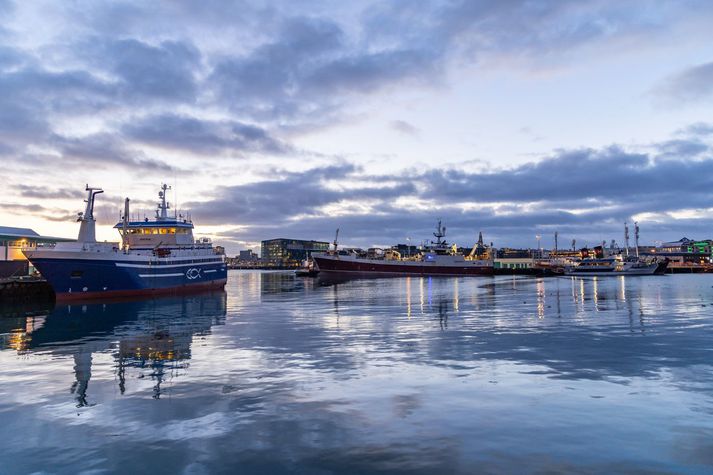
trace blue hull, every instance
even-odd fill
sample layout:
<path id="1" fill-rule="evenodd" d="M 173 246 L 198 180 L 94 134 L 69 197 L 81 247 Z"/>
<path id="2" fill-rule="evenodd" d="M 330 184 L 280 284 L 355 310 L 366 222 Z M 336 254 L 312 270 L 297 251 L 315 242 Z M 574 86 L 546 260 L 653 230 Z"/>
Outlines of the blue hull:
<path id="1" fill-rule="evenodd" d="M 222 262 L 196 262 L 188 264 L 170 265 L 149 265 L 145 262 L 130 262 L 106 260 L 58 259 L 35 258 L 32 263 L 53 288 L 58 298 L 89 298 L 159 293 L 170 293 L 182 291 L 224 287 L 227 277 L 227 266 Z"/>

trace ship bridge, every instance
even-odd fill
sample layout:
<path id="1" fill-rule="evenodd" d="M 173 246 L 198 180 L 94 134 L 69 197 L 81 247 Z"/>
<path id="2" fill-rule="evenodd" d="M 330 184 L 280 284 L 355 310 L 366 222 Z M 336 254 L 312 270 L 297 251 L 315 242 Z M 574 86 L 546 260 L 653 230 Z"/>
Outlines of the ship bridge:
<path id="1" fill-rule="evenodd" d="M 131 248 L 165 247 L 176 246 L 189 246 L 194 243 L 193 234 L 193 224 L 188 221 L 169 220 L 151 221 L 131 221 L 126 223 L 121 222 L 113 226 L 125 235 L 125 243 Z"/>
<path id="2" fill-rule="evenodd" d="M 176 215 L 172 216 L 168 215 L 169 204 L 166 200 L 166 191 L 170 188 L 163 184 L 159 195 L 160 201 L 157 208 L 155 220 L 151 221 L 147 218 L 142 221 L 131 221 L 128 217 L 128 198 L 123 220 L 116 224 L 114 228 L 119 230 L 123 237 L 124 245 L 133 248 L 150 248 L 184 246 L 190 246 L 194 244 L 193 233 L 193 224 L 190 220 Z"/>

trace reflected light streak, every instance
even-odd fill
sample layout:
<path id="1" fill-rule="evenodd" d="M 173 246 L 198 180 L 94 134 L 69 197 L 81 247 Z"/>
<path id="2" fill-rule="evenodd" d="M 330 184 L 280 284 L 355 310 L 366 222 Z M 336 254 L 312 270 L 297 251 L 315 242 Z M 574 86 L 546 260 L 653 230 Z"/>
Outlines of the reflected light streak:
<path id="1" fill-rule="evenodd" d="M 536 286 L 537 296 L 537 308 L 538 318 L 544 318 L 545 310 L 545 285 L 543 279 L 538 279 Z"/>
<path id="2" fill-rule="evenodd" d="M 624 302 L 626 302 L 626 284 L 625 277 L 623 276 L 619 276 L 620 297 L 620 299 Z"/>
<path id="3" fill-rule="evenodd" d="M 411 280 L 410 276 L 406 276 L 406 289 L 407 311 L 407 316 L 410 320 L 412 314 L 411 301 Z"/>

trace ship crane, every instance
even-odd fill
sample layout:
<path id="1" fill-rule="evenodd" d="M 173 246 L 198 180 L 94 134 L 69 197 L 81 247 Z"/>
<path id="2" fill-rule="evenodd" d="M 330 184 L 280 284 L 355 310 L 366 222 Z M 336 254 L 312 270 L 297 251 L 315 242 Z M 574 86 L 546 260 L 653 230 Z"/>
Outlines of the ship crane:
<path id="1" fill-rule="evenodd" d="M 336 229 L 335 237 L 333 243 L 334 249 L 334 253 L 336 254 L 338 246 L 338 242 L 339 228 Z"/>
<path id="2" fill-rule="evenodd" d="M 471 260 L 476 254 L 478 249 L 483 249 L 484 247 L 482 232 L 479 232 L 479 236 L 478 240 L 470 252 L 467 257 Z"/>

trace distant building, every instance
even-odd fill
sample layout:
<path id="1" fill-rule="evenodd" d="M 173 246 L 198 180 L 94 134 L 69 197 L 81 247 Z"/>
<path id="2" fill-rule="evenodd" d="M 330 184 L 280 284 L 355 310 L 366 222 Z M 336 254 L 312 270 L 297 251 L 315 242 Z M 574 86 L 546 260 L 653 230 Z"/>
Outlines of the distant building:
<path id="1" fill-rule="evenodd" d="M 259 256 L 251 250 L 241 250 L 240 252 L 239 250 L 239 254 L 237 257 L 239 262 L 253 262 L 258 260 Z"/>
<path id="2" fill-rule="evenodd" d="M 702 240 L 698 241 L 689 239 L 685 237 L 677 241 L 662 243 L 659 247 L 653 248 L 639 248 L 643 254 L 654 255 L 667 259 L 674 264 L 710 264 L 713 260 L 713 240 Z"/>
<path id="3" fill-rule="evenodd" d="M 398 244 L 391 248 L 399 252 L 402 257 L 413 256 L 417 255 L 420 251 L 418 246 L 407 244 Z"/>
<path id="4" fill-rule="evenodd" d="M 59 242 L 65 242 L 74 241 L 71 239 L 42 236 L 31 229 L 0 226 L 0 277 L 7 277 L 15 275 L 27 275 L 31 270 L 29 264 L 22 251 L 25 249 L 34 249 L 39 245 L 53 245 Z"/>
<path id="5" fill-rule="evenodd" d="M 657 252 L 670 253 L 694 253 L 711 255 L 712 253 L 713 241 L 709 240 L 695 241 L 685 237 L 677 241 L 664 243 L 660 246 L 660 250 Z"/>
<path id="6" fill-rule="evenodd" d="M 313 252 L 323 252 L 329 249 L 329 243 L 319 241 L 279 238 L 277 239 L 266 240 L 261 242 L 261 260 L 272 263 L 276 265 L 289 266 L 297 266 Z"/>

